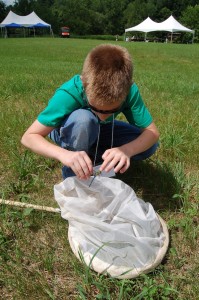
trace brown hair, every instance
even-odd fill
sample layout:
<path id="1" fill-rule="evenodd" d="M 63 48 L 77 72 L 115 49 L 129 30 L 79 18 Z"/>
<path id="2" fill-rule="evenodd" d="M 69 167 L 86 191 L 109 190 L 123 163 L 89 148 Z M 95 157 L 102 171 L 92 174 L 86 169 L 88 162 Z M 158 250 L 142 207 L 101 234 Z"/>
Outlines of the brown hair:
<path id="1" fill-rule="evenodd" d="M 83 83 L 88 99 L 91 99 L 100 105 L 111 103 L 122 102 L 126 97 L 129 91 L 130 87 L 132 83 L 133 67 L 131 57 L 126 48 L 110 44 L 103 44 L 96 47 L 90 51 L 86 58 L 83 66 L 82 75 L 82 79 Z"/>

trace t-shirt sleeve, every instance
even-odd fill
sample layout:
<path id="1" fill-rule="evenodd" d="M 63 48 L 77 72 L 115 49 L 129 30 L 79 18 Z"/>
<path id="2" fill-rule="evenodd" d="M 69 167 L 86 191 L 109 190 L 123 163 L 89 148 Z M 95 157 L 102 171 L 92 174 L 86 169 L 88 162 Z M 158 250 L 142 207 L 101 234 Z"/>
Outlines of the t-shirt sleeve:
<path id="1" fill-rule="evenodd" d="M 152 122 L 152 117 L 149 111 L 145 105 L 138 88 L 136 84 L 134 82 L 131 87 L 130 92 L 126 99 L 126 104 L 123 110 L 123 112 L 125 116 L 129 123 L 135 125 L 140 128 L 145 128 L 149 126 Z"/>
<path id="2" fill-rule="evenodd" d="M 46 108 L 40 113 L 38 117 L 38 121 L 44 125 L 49 126 L 56 127 L 60 126 L 64 118 L 72 112 L 80 107 L 80 105 L 67 91 L 60 89 L 55 92 L 54 96 L 50 99 Z"/>

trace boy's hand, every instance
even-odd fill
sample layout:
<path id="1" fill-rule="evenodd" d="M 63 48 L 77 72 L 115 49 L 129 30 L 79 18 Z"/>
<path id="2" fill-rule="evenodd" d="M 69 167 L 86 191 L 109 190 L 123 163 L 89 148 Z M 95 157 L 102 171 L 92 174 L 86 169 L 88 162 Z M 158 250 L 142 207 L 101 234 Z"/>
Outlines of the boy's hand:
<path id="1" fill-rule="evenodd" d="M 24 134 L 21 141 L 23 145 L 35 152 L 46 157 L 52 158 L 58 160 L 64 165 L 71 168 L 77 177 L 81 179 L 88 179 L 93 173 L 93 167 L 92 162 L 89 157 L 85 151 L 70 151 L 60 147 L 60 146 L 53 144 L 44 138 L 55 128 L 47 126 L 41 124 L 37 119 L 28 129 Z"/>
<path id="2" fill-rule="evenodd" d="M 116 174 L 118 172 L 123 173 L 129 168 L 130 164 L 130 157 L 125 154 L 120 148 L 113 148 L 105 151 L 102 157 L 104 161 L 102 164 L 101 168 L 100 166 L 100 171 L 104 171 L 109 172 L 113 167 Z"/>
<path id="3" fill-rule="evenodd" d="M 92 162 L 89 157 L 85 151 L 75 151 L 75 152 L 66 150 L 68 151 L 63 155 L 62 153 L 62 158 L 60 158 L 60 160 L 63 164 L 72 169 L 76 176 L 80 179 L 88 179 L 93 173 L 93 167 Z"/>

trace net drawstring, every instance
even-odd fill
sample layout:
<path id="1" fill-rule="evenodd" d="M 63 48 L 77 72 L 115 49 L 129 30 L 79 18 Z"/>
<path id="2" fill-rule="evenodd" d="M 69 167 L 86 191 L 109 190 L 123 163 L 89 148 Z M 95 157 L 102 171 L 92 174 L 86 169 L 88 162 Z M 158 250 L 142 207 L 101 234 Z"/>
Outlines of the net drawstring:
<path id="1" fill-rule="evenodd" d="M 98 151 L 99 142 L 100 138 L 100 122 L 99 124 L 98 135 L 97 140 L 95 152 L 94 163 L 94 168 L 96 164 L 96 160 Z M 112 122 L 111 138 L 111 148 L 113 147 L 113 143 L 114 127 L 114 114 L 111 116 L 113 117 Z"/>
<path id="2" fill-rule="evenodd" d="M 114 121 L 114 113 L 112 116 L 113 120 L 112 118 L 112 128 L 111 141 L 111 150 L 113 146 L 113 140 L 114 128 L 114 124 L 115 126 Z"/>
<path id="3" fill-rule="evenodd" d="M 97 155 L 99 142 L 100 134 L 100 123 L 98 129 L 98 134 L 96 147 L 95 152 L 94 162 L 94 166 L 95 168 Z"/>

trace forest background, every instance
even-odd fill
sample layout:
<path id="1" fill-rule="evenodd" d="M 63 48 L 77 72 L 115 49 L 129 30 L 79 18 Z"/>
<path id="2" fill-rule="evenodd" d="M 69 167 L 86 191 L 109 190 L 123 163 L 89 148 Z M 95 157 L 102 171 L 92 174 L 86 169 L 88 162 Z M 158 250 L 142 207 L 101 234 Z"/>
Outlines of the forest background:
<path id="1" fill-rule="evenodd" d="M 189 28 L 195 30 L 195 38 L 194 42 L 199 42 L 199 0 L 133 0 L 135 1 L 129 0 L 16 0 L 13 5 L 6 6 L 4 2 L 0 0 L 0 22 L 2 22 L 10 10 L 20 15 L 26 15 L 34 11 L 42 19 L 47 23 L 51 24 L 54 34 L 58 34 L 60 27 L 65 26 L 69 26 L 72 34 L 81 36 L 88 35 L 123 35 L 126 27 L 127 28 L 137 25 L 149 16 L 153 20 L 157 22 L 165 21 L 172 14 L 180 23 Z"/>

